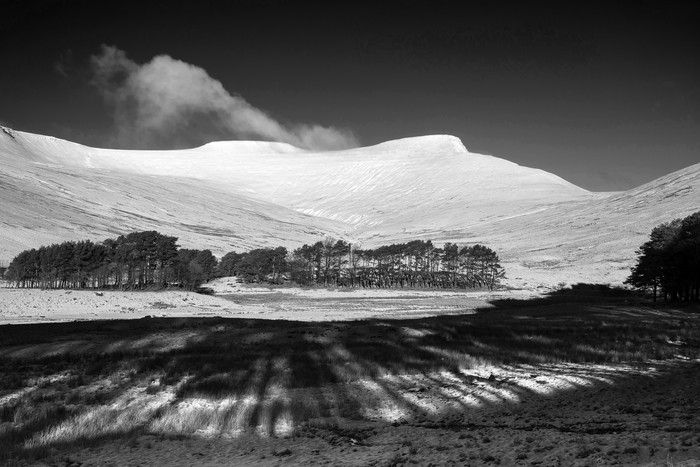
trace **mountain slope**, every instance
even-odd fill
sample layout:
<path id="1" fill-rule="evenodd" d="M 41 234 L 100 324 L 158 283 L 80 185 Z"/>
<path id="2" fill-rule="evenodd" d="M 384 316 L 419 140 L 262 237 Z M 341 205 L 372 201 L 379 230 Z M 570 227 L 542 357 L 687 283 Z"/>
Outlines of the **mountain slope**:
<path id="1" fill-rule="evenodd" d="M 90 167 L 88 158 L 94 149 L 51 138 L 13 132 L 13 139 L 4 131 L 0 131 L 0 264 L 7 263 L 21 250 L 51 243 L 88 238 L 98 240 L 135 230 L 156 230 L 179 237 L 181 245 L 194 248 L 209 248 L 218 253 L 263 246 L 271 244 L 293 246 L 327 235 L 340 236 L 350 228 L 337 222 L 311 217 L 277 205 L 235 193 L 205 181 L 192 178 L 145 174 L 114 169 Z"/>
<path id="2" fill-rule="evenodd" d="M 292 247 L 330 235 L 370 246 L 421 238 L 442 242 L 484 242 L 500 252 L 513 283 L 530 286 L 576 280 L 620 282 L 627 275 L 635 251 L 656 224 L 697 211 L 700 188 L 700 165 L 693 166 L 624 193 L 590 193 L 550 173 L 521 166 L 499 158 L 468 152 L 456 137 L 440 135 L 409 138 L 356 149 L 331 152 L 312 152 L 281 143 L 233 141 L 211 143 L 195 149 L 167 151 L 125 151 L 92 148 L 54 138 L 0 128 L 0 243 L 0 261 L 7 261 L 22 249 L 67 239 L 88 238 L 98 239 L 137 229 L 155 229 L 180 237 L 184 246 L 211 249 L 217 254 L 264 245 L 284 245 Z"/>
<path id="3" fill-rule="evenodd" d="M 696 164 L 648 183 L 640 187 L 621 193 L 599 194 L 597 198 L 560 204 L 516 217 L 452 232 L 454 241 L 482 241 L 494 246 L 500 253 L 513 284 L 536 286 L 540 283 L 551 285 L 558 279 L 563 282 L 596 282 L 621 283 L 628 275 L 636 257 L 635 250 L 648 239 L 651 229 L 660 223 L 683 217 L 700 210 L 700 164 Z"/>
<path id="4" fill-rule="evenodd" d="M 280 143 L 235 141 L 212 143 L 195 149 L 166 151 L 126 151 L 91 148 L 50 137 L 14 132 L 13 144 L 2 145 L 4 155 L 30 163 L 86 170 L 106 170 L 113 173 L 182 177 L 205 181 L 228 191 L 290 208 L 303 213 L 349 223 L 357 227 L 383 224 L 397 228 L 410 219 L 414 228 L 424 225 L 441 227 L 452 213 L 468 207 L 472 220 L 515 215 L 534 204 L 566 201 L 587 197 L 589 193 L 548 172 L 523 167 L 495 157 L 469 153 L 456 137 L 438 135 L 403 139 L 368 147 L 336 152 L 310 152 Z M 441 206 L 440 215 L 432 211 L 435 206 Z"/>

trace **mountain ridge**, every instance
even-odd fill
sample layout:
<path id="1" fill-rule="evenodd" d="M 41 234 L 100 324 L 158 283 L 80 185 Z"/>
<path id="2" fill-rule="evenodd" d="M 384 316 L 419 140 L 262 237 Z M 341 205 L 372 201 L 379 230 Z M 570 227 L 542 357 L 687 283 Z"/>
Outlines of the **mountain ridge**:
<path id="1" fill-rule="evenodd" d="M 211 249 L 217 254 L 254 247 L 280 245 L 291 248 L 331 235 L 366 247 L 421 238 L 439 242 L 485 243 L 499 251 L 513 284 L 529 287 L 598 277 L 607 282 L 620 283 L 634 260 L 634 252 L 656 224 L 687 215 L 698 209 L 697 195 L 700 191 L 700 163 L 625 192 L 592 193 L 546 171 L 522 166 L 494 156 L 469 152 L 459 138 L 448 135 L 428 135 L 394 140 L 365 147 L 328 152 L 305 150 L 283 143 L 248 141 L 211 142 L 196 148 L 160 151 L 142 151 L 93 148 L 50 136 L 34 135 L 0 126 L 0 212 L 4 221 L 0 225 L 0 260 L 8 260 L 22 249 L 52 242 L 87 238 L 98 240 L 131 230 L 159 230 L 179 237 L 186 247 Z"/>

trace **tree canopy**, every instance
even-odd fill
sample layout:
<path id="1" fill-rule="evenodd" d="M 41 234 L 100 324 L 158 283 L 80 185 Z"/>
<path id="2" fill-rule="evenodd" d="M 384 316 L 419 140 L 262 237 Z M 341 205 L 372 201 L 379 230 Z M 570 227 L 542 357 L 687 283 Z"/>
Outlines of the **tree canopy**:
<path id="1" fill-rule="evenodd" d="M 291 279 L 301 284 L 315 284 L 339 286 L 382 287 L 417 287 L 440 288 L 495 287 L 504 276 L 504 269 L 500 266 L 498 255 L 491 249 L 480 244 L 461 247 L 450 242 L 437 249 L 430 241 L 417 240 L 406 243 L 388 245 L 372 249 L 360 249 L 342 240 L 325 239 L 312 245 L 305 245 L 293 251 L 289 261 Z"/>
<path id="2" fill-rule="evenodd" d="M 642 245 L 637 251 L 638 257 L 636 265 L 632 268 L 631 273 L 625 282 L 639 289 L 652 292 L 654 299 L 660 294 L 667 300 L 694 301 L 700 301 L 700 211 L 689 216 L 659 225 L 652 230 L 649 240 Z"/>
<path id="3" fill-rule="evenodd" d="M 67 288 L 109 288 L 132 289 L 180 287 L 192 290 L 213 278 L 236 275 L 246 282 L 264 282 L 277 283 L 290 279 L 301 285 L 364 287 L 384 287 L 469 288 L 480 287 L 494 288 L 505 275 L 497 254 L 489 248 L 480 244 L 465 246 L 449 243 L 437 249 L 431 241 L 417 240 L 405 243 L 382 246 L 372 249 L 361 249 L 345 241 L 326 238 L 311 245 L 304 245 L 290 253 L 285 247 L 261 248 L 242 253 L 230 252 L 224 255 L 219 262 L 210 250 L 180 249 L 176 238 L 153 231 L 136 232 L 95 243 L 89 240 L 65 242 L 23 251 L 13 259 L 5 275 L 16 287 Z"/>
<path id="4" fill-rule="evenodd" d="M 209 250 L 178 250 L 177 238 L 161 234 L 155 231 L 132 232 L 97 244 L 87 240 L 75 242 L 70 241 L 23 251 L 11 261 L 5 276 L 18 287 L 62 288 L 112 288 L 127 289 L 162 288 L 171 285 L 194 289 L 213 276 L 217 261 Z"/>

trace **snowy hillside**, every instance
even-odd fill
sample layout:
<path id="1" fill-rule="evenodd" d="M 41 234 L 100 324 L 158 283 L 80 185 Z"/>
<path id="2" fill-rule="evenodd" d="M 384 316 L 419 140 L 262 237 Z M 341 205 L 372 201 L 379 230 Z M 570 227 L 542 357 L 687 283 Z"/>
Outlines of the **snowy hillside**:
<path id="1" fill-rule="evenodd" d="M 439 205 L 448 210 L 467 206 L 484 210 L 479 217 L 517 214 L 519 207 L 544 201 L 559 202 L 586 196 L 587 192 L 551 174 L 538 170 L 525 168 L 499 158 L 469 153 L 457 138 L 449 136 L 431 136 L 403 139 L 364 148 L 331 152 L 309 152 L 286 144 L 242 141 L 211 143 L 195 149 L 166 151 L 127 151 L 96 149 L 53 138 L 16 132 L 15 144 L 4 150 L 9 154 L 34 162 L 91 171 L 97 170 L 144 175 L 193 178 L 222 186 L 228 191 L 254 197 L 312 215 L 341 221 L 360 226 L 382 224 L 392 221 L 403 222 L 408 214 L 420 214 L 418 221 L 425 217 L 425 209 Z M 496 189 L 500 196 L 492 197 Z"/>
<path id="2" fill-rule="evenodd" d="M 420 238 L 438 241 L 484 242 L 499 250 L 514 283 L 532 286 L 578 280 L 619 282 L 627 273 L 634 251 L 655 224 L 698 210 L 700 187 L 700 164 L 627 192 L 607 194 L 590 193 L 550 173 L 520 166 L 499 158 L 468 152 L 457 137 L 437 135 L 402 139 L 368 147 L 332 152 L 311 152 L 281 143 L 237 141 L 211 143 L 195 149 L 164 151 L 128 151 L 91 148 L 63 140 L 1 128 L 0 145 L 0 261 L 7 261 L 24 248 L 70 239 L 98 239 L 137 229 L 156 229 L 179 237 L 184 247 L 209 248 L 217 254 L 264 245 L 284 245 L 292 247 L 321 238 L 325 233 L 368 246 Z"/>
<path id="3" fill-rule="evenodd" d="M 244 196 L 213 183 L 190 178 L 142 173 L 127 166 L 128 160 L 101 158 L 104 164 L 101 168 L 91 166 L 89 157 L 102 151 L 53 138 L 12 131 L 13 137 L 0 130 L 0 264 L 7 263 L 21 250 L 51 243 L 88 238 L 98 240 L 135 230 L 156 230 L 179 237 L 181 246 L 211 249 L 219 254 L 236 249 L 240 250 L 272 244 L 294 246 L 327 235 L 341 236 L 348 228 L 337 222 L 311 217 L 277 205 Z"/>
<path id="4" fill-rule="evenodd" d="M 601 193 L 588 200 L 565 203 L 516 217 L 452 232 L 454 241 L 483 241 L 498 247 L 513 284 L 535 286 L 541 283 L 553 285 L 558 277 L 561 282 L 590 282 L 621 283 L 628 275 L 636 257 L 635 250 L 648 239 L 651 229 L 660 223 L 683 217 L 700 210 L 700 164 L 696 164 L 653 181 L 635 189 L 618 193 Z"/>

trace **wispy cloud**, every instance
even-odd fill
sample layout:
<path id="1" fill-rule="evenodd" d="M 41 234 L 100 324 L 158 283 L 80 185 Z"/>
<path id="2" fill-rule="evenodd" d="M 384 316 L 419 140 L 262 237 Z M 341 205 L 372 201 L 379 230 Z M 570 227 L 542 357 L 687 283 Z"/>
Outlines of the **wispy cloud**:
<path id="1" fill-rule="evenodd" d="M 115 47 L 103 45 L 100 54 L 91 57 L 92 82 L 114 110 L 117 144 L 126 147 L 168 147 L 198 144 L 217 139 L 259 139 L 284 142 L 304 148 L 328 150 L 341 149 L 357 146 L 358 142 L 351 131 L 313 124 L 301 124 L 290 127 L 284 125 L 249 103 L 240 95 L 229 93 L 218 80 L 211 77 L 204 69 L 166 55 L 158 55 L 145 64 L 139 64 L 127 57 L 125 52 Z"/>

